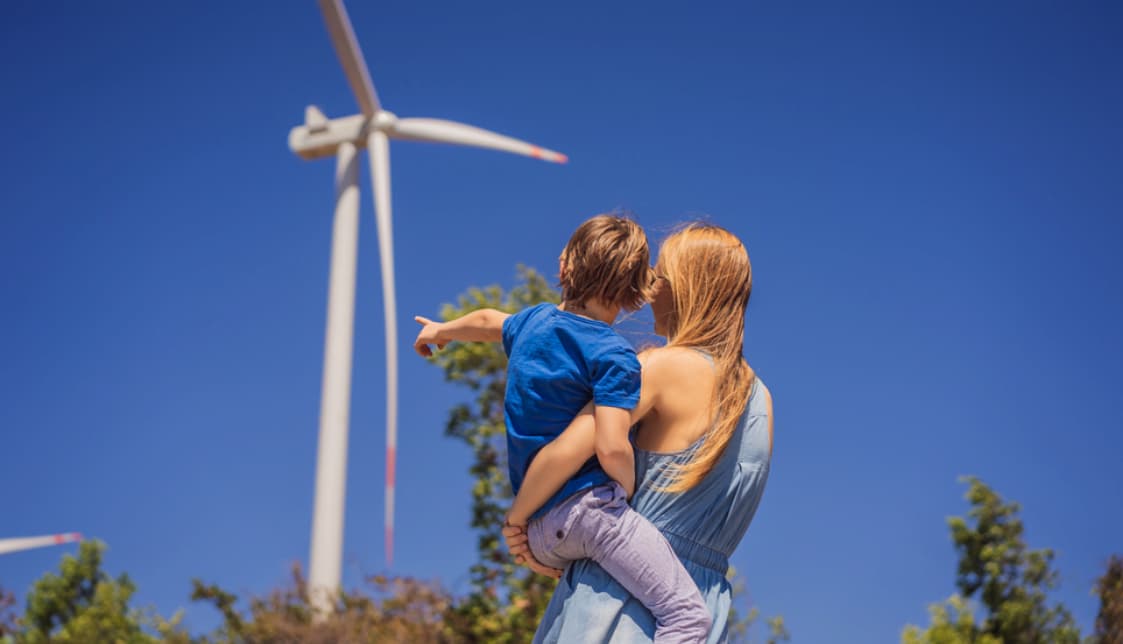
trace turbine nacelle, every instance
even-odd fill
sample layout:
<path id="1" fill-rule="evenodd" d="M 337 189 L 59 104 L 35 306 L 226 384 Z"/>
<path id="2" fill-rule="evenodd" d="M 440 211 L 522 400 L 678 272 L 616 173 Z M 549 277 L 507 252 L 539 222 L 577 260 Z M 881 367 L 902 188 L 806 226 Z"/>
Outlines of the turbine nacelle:
<path id="1" fill-rule="evenodd" d="M 365 147 L 369 120 L 365 115 L 360 114 L 333 119 L 328 119 L 316 106 L 307 106 L 305 113 L 305 123 L 290 130 L 288 141 L 290 149 L 301 158 L 308 160 L 335 156 L 341 144 L 352 143 L 359 147 Z"/>

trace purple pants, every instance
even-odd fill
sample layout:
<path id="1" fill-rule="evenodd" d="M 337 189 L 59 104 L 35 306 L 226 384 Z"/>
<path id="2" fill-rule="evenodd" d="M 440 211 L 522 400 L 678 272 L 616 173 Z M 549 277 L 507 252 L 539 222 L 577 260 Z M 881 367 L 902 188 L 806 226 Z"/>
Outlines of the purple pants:
<path id="1" fill-rule="evenodd" d="M 708 637 L 712 619 L 697 586 L 669 544 L 656 527 L 628 505 L 623 487 L 614 481 L 571 496 L 528 525 L 528 544 L 535 558 L 546 566 L 562 569 L 571 561 L 588 558 L 597 563 L 650 611 L 656 620 L 655 643 L 703 643 Z"/>

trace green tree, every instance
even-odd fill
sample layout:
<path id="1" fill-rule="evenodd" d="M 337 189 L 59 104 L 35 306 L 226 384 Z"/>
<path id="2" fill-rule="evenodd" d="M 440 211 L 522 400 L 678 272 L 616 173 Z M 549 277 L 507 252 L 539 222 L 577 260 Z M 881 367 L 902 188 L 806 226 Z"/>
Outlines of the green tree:
<path id="1" fill-rule="evenodd" d="M 905 627 L 902 637 L 903 644 L 1002 644 L 1001 638 L 981 632 L 970 603 L 959 594 L 955 594 L 943 603 L 934 604 L 929 607 L 931 623 L 925 631 L 913 625 Z"/>
<path id="2" fill-rule="evenodd" d="M 15 609 L 16 601 L 15 595 L 0 586 L 0 644 L 6 644 L 13 639 L 17 629 Z"/>
<path id="3" fill-rule="evenodd" d="M 966 517 L 952 517 L 947 520 L 959 559 L 956 580 L 959 593 L 944 604 L 931 607 L 933 624 L 925 632 L 915 627 L 906 628 L 901 641 L 912 643 L 991 642 L 1013 644 L 1079 644 L 1081 634 L 1064 605 L 1048 605 L 1047 592 L 1057 586 L 1059 575 L 1051 567 L 1054 555 L 1050 549 L 1030 550 L 1024 540 L 1024 525 L 1019 517 L 1020 505 L 1014 502 L 1007 503 L 995 492 L 976 477 L 967 477 L 962 480 L 968 484 L 967 499 L 972 506 Z M 984 613 L 984 620 L 977 624 L 968 600 L 976 597 Z"/>
<path id="4" fill-rule="evenodd" d="M 783 616 L 778 615 L 767 619 L 766 622 L 769 630 L 769 634 L 765 644 L 777 644 L 790 641 L 790 633 L 786 627 Z"/>
<path id="5" fill-rule="evenodd" d="M 727 636 L 729 642 L 735 644 L 748 644 L 754 640 L 750 637 L 761 617 L 761 613 L 758 607 L 753 606 L 743 618 L 737 607 L 736 598 L 745 595 L 746 584 L 744 578 L 731 565 L 727 573 L 727 578 L 731 585 L 733 600 L 729 611 Z M 782 616 L 774 616 L 765 620 L 764 626 L 768 629 L 768 634 L 764 644 L 776 644 L 789 641 L 790 636 Z"/>
<path id="6" fill-rule="evenodd" d="M 749 636 L 760 619 L 760 609 L 753 607 L 746 617 L 741 619 L 736 623 L 731 622 L 728 634 L 728 641 L 733 644 L 749 644 L 755 640 Z M 764 644 L 777 644 L 790 641 L 790 634 L 786 627 L 783 616 L 776 616 L 766 619 L 763 625 L 768 631 Z"/>
<path id="7" fill-rule="evenodd" d="M 365 588 L 341 592 L 336 600 L 333 612 L 324 619 L 313 619 L 314 610 L 309 600 L 308 586 L 298 566 L 294 566 L 290 583 L 262 597 L 250 597 L 247 615 L 238 609 L 238 597 L 214 585 L 207 585 L 198 580 L 193 581 L 192 600 L 212 604 L 223 615 L 223 622 L 214 632 L 196 640 L 197 644 L 256 644 L 260 643 L 329 644 L 340 642 L 407 642 L 448 643 L 457 642 L 455 616 L 450 613 L 452 597 L 437 584 L 408 579 L 373 576 L 366 579 Z"/>
<path id="8" fill-rule="evenodd" d="M 512 496 L 507 474 L 503 401 L 506 381 L 506 355 L 499 345 L 485 343 L 452 343 L 431 359 L 444 370 L 446 380 L 463 385 L 473 392 L 473 402 L 458 405 L 451 410 L 445 434 L 462 441 L 473 451 L 473 461 L 469 471 L 474 480 L 472 488 L 471 525 L 478 533 L 478 557 L 470 571 L 472 590 L 453 610 L 466 630 L 457 634 L 469 642 L 523 642 L 530 641 L 556 583 L 553 579 L 535 575 L 513 563 L 503 544 L 501 526 Z M 443 320 L 451 320 L 478 309 L 492 308 L 512 313 L 542 302 L 559 302 L 559 295 L 539 272 L 519 266 L 519 282 L 508 293 L 498 286 L 470 289 L 453 304 L 445 305 L 440 313 Z"/>
<path id="9" fill-rule="evenodd" d="M 136 587 L 126 574 L 112 579 L 102 568 L 102 560 L 106 547 L 101 541 L 92 540 L 81 543 L 77 557 L 65 555 L 58 574 L 48 573 L 37 580 L 28 596 L 26 612 L 19 621 L 19 628 L 15 638 L 17 642 L 32 644 L 43 642 L 84 644 L 94 642 L 141 644 L 158 641 L 158 636 L 167 641 L 176 641 L 185 637 L 178 628 L 179 615 L 167 622 L 151 611 L 145 611 L 129 606 Z"/>
<path id="10" fill-rule="evenodd" d="M 1095 624 L 1095 641 L 1099 644 L 1123 644 L 1123 557 L 1114 554 L 1108 562 L 1105 572 L 1097 581 L 1094 591 L 1100 600 L 1100 607 Z"/>

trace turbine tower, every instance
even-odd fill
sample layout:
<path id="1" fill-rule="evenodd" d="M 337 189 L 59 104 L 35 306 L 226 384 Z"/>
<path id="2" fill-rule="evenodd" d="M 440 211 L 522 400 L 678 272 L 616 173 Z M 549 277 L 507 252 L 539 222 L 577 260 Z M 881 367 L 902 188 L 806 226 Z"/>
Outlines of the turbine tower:
<path id="1" fill-rule="evenodd" d="M 315 106 L 306 107 L 304 124 L 290 130 L 289 149 L 305 160 L 336 156 L 335 203 L 320 420 L 309 582 L 318 609 L 324 614 L 332 607 L 331 595 L 340 585 L 351 376 L 355 277 L 359 202 L 357 149 L 366 146 L 370 158 L 382 278 L 386 339 L 386 442 L 385 537 L 387 565 L 393 562 L 394 493 L 397 432 L 397 327 L 391 216 L 389 140 L 394 139 L 474 146 L 518 154 L 556 163 L 566 163 L 567 156 L 526 142 L 461 123 L 429 118 L 400 118 L 381 107 L 347 13 L 341 0 L 318 0 L 339 60 L 362 113 L 330 120 Z"/>

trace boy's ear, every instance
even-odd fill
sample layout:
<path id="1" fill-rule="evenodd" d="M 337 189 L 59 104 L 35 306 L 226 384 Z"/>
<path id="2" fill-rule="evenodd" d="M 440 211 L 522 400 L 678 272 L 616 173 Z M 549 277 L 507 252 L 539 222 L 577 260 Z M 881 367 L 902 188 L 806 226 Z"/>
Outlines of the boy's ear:
<path id="1" fill-rule="evenodd" d="M 567 271 L 567 264 L 564 256 L 559 257 L 559 269 L 558 267 L 559 282 L 564 282 Z"/>

